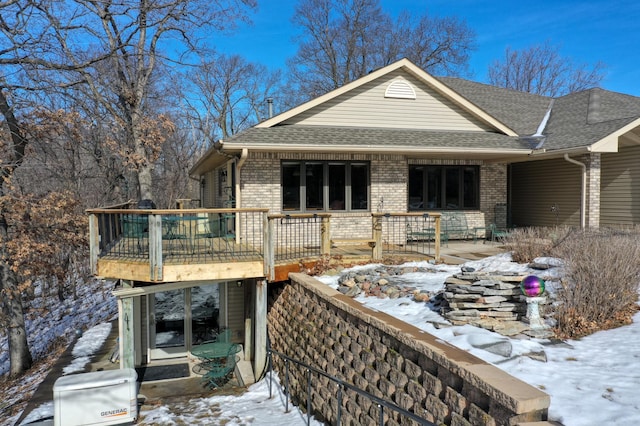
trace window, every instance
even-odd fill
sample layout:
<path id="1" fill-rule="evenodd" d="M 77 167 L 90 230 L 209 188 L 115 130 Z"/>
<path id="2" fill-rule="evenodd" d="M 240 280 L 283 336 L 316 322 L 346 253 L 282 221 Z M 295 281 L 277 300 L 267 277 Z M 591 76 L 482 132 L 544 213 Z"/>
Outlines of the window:
<path id="1" fill-rule="evenodd" d="M 409 210 L 447 209 L 456 210 L 479 208 L 479 166 L 447 166 L 409 165 Z"/>
<path id="2" fill-rule="evenodd" d="M 282 205 L 283 211 L 313 212 L 320 211 L 346 211 L 369 210 L 369 164 L 365 162 L 313 161 L 283 161 L 282 166 Z"/>

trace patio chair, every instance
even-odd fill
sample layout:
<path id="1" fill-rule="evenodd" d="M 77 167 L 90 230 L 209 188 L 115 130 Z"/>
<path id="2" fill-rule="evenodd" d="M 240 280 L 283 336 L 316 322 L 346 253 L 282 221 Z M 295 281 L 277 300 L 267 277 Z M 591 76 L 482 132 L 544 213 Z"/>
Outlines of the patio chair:
<path id="1" fill-rule="evenodd" d="M 229 253 L 233 251 L 233 246 L 232 242 L 235 236 L 228 228 L 228 221 L 235 219 L 227 217 L 229 215 L 220 215 L 205 221 L 202 232 L 197 232 L 194 236 L 195 239 L 204 239 L 207 243 L 209 251 L 213 254 L 216 250 L 214 241 L 218 240 L 220 244 L 217 251 L 224 253 Z"/>
<path id="2" fill-rule="evenodd" d="M 237 360 L 236 361 L 237 355 L 240 351 L 240 346 L 237 344 L 231 344 L 225 357 L 213 358 L 203 365 L 205 372 L 202 379 L 202 383 L 207 387 L 211 389 L 219 388 L 228 382 L 234 372 Z"/>
<path id="3" fill-rule="evenodd" d="M 174 254 L 176 251 L 176 245 L 179 245 L 185 251 L 185 241 L 188 245 L 188 236 L 186 232 L 185 226 L 182 222 L 182 219 L 178 216 L 166 216 L 162 218 L 162 239 L 168 241 L 169 254 Z"/>
<path id="4" fill-rule="evenodd" d="M 122 231 L 124 237 L 135 240 L 138 254 L 142 253 L 144 240 L 148 240 L 149 234 L 148 216 L 127 214 L 121 217 Z"/>
<path id="5" fill-rule="evenodd" d="M 507 230 L 503 229 L 498 229 L 498 228 L 495 223 L 490 223 L 489 228 L 491 235 L 491 241 L 494 242 L 503 240 L 508 237 L 511 233 Z"/>

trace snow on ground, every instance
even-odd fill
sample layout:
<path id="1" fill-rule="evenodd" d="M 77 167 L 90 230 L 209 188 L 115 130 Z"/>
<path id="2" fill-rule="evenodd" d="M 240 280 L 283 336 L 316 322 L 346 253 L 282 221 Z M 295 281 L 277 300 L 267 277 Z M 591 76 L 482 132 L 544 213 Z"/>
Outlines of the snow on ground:
<path id="1" fill-rule="evenodd" d="M 551 396 L 550 419 L 561 422 L 567 426 L 586 426 L 607 424 L 624 426 L 640 424 L 640 402 L 634 389 L 640 381 L 640 370 L 636 367 L 640 361 L 640 313 L 635 316 L 633 324 L 616 329 L 599 332 L 585 338 L 554 345 L 545 340 L 509 339 L 513 349 L 510 357 L 503 357 L 475 347 L 480 342 L 506 338 L 485 330 L 470 326 L 435 327 L 432 323 L 447 323 L 425 303 L 415 303 L 407 298 L 385 299 L 359 296 L 355 299 L 373 309 L 391 314 L 467 351 L 546 392 Z M 306 425 L 306 417 L 296 409 L 285 412 L 284 397 L 276 384 L 276 375 L 273 389 L 274 397 L 269 399 L 269 383 L 266 379 L 252 386 L 242 395 L 191 399 L 179 404 L 160 406 L 140 413 L 143 418 L 139 424 L 157 424 L 170 425 L 187 424 L 266 425 Z M 547 288 L 553 293 L 553 282 L 561 276 L 562 270 L 555 259 L 538 259 L 559 266 L 543 272 L 531 270 L 525 265 L 512 262 L 509 254 L 502 254 L 462 265 L 485 271 L 512 271 L 520 273 L 536 273 L 547 281 Z M 437 265 L 421 262 L 404 265 L 430 268 L 428 272 L 404 274 L 402 280 L 421 290 L 436 291 L 442 288 L 445 277 L 460 271 L 460 266 Z M 86 331 L 83 335 L 93 337 L 79 340 L 73 353 L 79 358 L 90 356 L 95 346 L 92 341 L 108 335 L 108 329 L 103 323 Z M 28 417 L 31 421 L 52 415 L 52 403 L 46 403 Z M 519 355 L 545 350 L 547 363 Z M 321 276 L 319 280 L 333 287 L 337 286 L 338 276 Z M 79 324 L 91 309 L 87 306 L 79 311 Z M 69 369 L 79 368 L 74 360 Z M 356 267 L 365 270 L 373 265 Z"/>
<path id="2" fill-rule="evenodd" d="M 468 325 L 437 328 L 431 323 L 447 321 L 422 303 L 414 303 L 407 298 L 391 299 L 379 299 L 360 295 L 355 299 L 367 307 L 387 313 L 430 333 L 493 364 L 514 376 L 542 390 L 551 396 L 549 418 L 569 426 L 616 425 L 623 426 L 640 425 L 640 401 L 635 390 L 640 380 L 640 313 L 635 315 L 633 324 L 612 330 L 602 331 L 581 339 L 568 341 L 554 346 L 548 340 L 536 339 L 527 340 L 511 339 L 512 351 L 510 357 L 503 357 L 475 347 L 482 341 L 494 341 L 506 338 L 495 333 Z M 428 268 L 434 271 L 404 275 L 404 279 L 412 275 L 410 284 L 420 290 L 435 291 L 443 288 L 444 278 L 459 271 L 461 266 L 471 267 L 478 271 L 509 271 L 527 274 L 535 274 L 545 279 L 549 292 L 554 292 L 554 283 L 562 274 L 561 264 L 557 259 L 541 258 L 536 261 L 556 266 L 546 271 L 532 270 L 525 265 L 512 262 L 509 252 L 457 266 L 443 265 L 432 265 L 426 262 L 406 264 Z M 542 350 L 546 353 L 547 362 L 538 361 L 521 355 Z M 337 289 L 338 276 L 321 276 L 319 280 Z M 359 265 L 358 269 L 368 268 Z"/>
<path id="3" fill-rule="evenodd" d="M 138 425 L 164 425 L 169 426 L 186 424 L 191 425 L 225 425 L 230 426 L 253 425 L 260 426 L 307 425 L 307 417 L 289 402 L 289 412 L 285 412 L 286 400 L 279 383 L 278 375 L 274 373 L 272 387 L 272 398 L 269 397 L 270 376 L 251 386 L 242 395 L 220 396 L 193 399 L 183 404 L 171 406 L 162 406 L 149 411 L 142 411 L 140 414 L 142 418 Z M 323 424 L 311 418 L 309 423 L 314 426 Z"/>
<path id="4" fill-rule="evenodd" d="M 42 285 L 37 286 L 35 297 L 25 315 L 25 319 L 29 346 L 34 359 L 40 358 L 54 340 L 62 338 L 68 341 L 75 337 L 78 330 L 82 330 L 113 318 L 117 313 L 117 309 L 115 299 L 111 293 L 114 283 L 109 281 L 92 280 L 88 283 L 77 286 L 77 294 L 75 300 L 71 297 L 66 297 L 63 301 L 59 301 L 57 295 L 42 293 Z M 3 334 L 0 338 L 0 377 L 9 371 L 9 357 L 7 336 Z"/>

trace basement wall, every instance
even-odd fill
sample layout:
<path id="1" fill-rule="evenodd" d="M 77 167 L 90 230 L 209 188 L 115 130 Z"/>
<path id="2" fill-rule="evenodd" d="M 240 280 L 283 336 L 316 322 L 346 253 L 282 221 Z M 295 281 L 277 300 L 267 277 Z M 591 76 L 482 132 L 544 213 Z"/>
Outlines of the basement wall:
<path id="1" fill-rule="evenodd" d="M 274 350 L 313 366 L 399 406 L 439 425 L 516 425 L 527 422 L 541 422 L 547 419 L 550 398 L 547 394 L 509 375 L 503 371 L 414 327 L 386 314 L 371 310 L 305 274 L 290 274 L 290 283 L 271 287 L 268 327 L 271 346 Z M 331 424 L 337 424 L 337 385 L 326 378 L 312 377 L 312 414 L 318 419 Z M 377 425 L 379 410 L 377 405 L 346 390 L 342 396 L 341 424 Z M 307 400 L 307 374 L 289 363 L 289 377 L 292 397 L 304 410 Z M 283 384 L 285 380 L 284 362 L 274 354 L 273 359 L 274 366 Z M 407 424 L 407 419 L 401 419 L 385 410 L 385 425 Z"/>

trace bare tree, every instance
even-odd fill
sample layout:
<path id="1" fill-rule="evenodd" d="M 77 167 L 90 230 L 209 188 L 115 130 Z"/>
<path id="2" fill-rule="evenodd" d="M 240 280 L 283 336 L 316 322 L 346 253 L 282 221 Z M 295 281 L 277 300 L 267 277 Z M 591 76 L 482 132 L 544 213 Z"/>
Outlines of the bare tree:
<path id="1" fill-rule="evenodd" d="M 411 60 L 428 71 L 435 73 L 457 74 L 466 70 L 469 51 L 473 49 L 474 35 L 464 22 L 452 17 L 439 18 L 426 16 L 413 17 L 407 13 L 402 13 L 395 22 L 381 7 L 378 0 L 302 0 L 296 8 L 293 22 L 302 28 L 297 55 L 289 60 L 290 73 L 295 84 L 306 96 L 313 97 L 327 92 L 365 75 L 375 69 L 405 57 Z"/>
<path id="2" fill-rule="evenodd" d="M 189 73 L 187 79 L 191 84 L 190 94 L 185 96 L 192 125 L 210 143 L 220 138 L 226 138 L 247 128 L 266 118 L 267 114 L 265 111 L 266 99 L 273 96 L 279 84 L 280 78 L 279 72 L 270 72 L 265 66 L 249 62 L 237 55 L 217 55 L 203 63 Z"/>
<path id="3" fill-rule="evenodd" d="M 59 207 L 65 204 L 59 198 L 28 194 L 15 186 L 18 176 L 28 177 L 28 173 L 21 173 L 30 150 L 49 158 L 63 153 L 59 149 L 39 150 L 25 120 L 29 112 L 34 112 L 36 103 L 28 104 L 40 93 L 45 98 L 65 99 L 70 109 L 83 110 L 83 97 L 72 98 L 68 95 L 82 90 L 91 100 L 97 114 L 93 116 L 84 111 L 87 122 L 78 127 L 74 124 L 67 127 L 69 131 L 79 128 L 95 137 L 111 135 L 111 143 L 95 145 L 94 161 L 108 161 L 119 155 L 136 171 L 139 198 L 153 198 L 152 185 L 154 162 L 160 158 L 160 150 L 173 126 L 167 116 L 151 109 L 155 73 L 161 63 L 181 61 L 198 46 L 200 37 L 210 29 L 225 30 L 244 17 L 245 8 L 255 6 L 255 0 L 127 0 L 116 2 L 100 0 L 0 0 L 0 101 L 1 123 L 6 132 L 0 142 L 0 264 L 0 301 L 10 345 L 11 374 L 16 375 L 30 367 L 31 361 L 23 316 L 21 291 L 33 281 L 26 272 L 24 258 L 16 256 L 29 224 L 36 224 L 33 214 L 41 199 Z M 33 235 L 35 239 L 46 237 L 49 244 L 64 247 L 65 243 L 57 240 L 61 234 L 52 232 Z M 74 149 L 73 155 L 65 157 L 67 164 L 86 159 L 86 152 Z M 60 227 L 81 226 L 75 220 L 60 214 Z M 50 140 L 63 145 L 70 135 L 54 134 Z M 104 155 L 103 149 L 111 149 L 114 154 Z M 168 51 L 178 51 L 171 58 Z"/>
<path id="4" fill-rule="evenodd" d="M 605 64 L 598 62 L 592 66 L 584 64 L 575 64 L 571 58 L 565 57 L 560 54 L 558 47 L 546 42 L 542 44 L 536 45 L 520 50 L 514 50 L 509 47 L 506 48 L 504 60 L 496 60 L 489 66 L 488 77 L 490 84 L 511 89 L 553 97 L 598 86 L 604 77 Z"/>
<path id="5" fill-rule="evenodd" d="M 26 330 L 18 276 L 13 268 L 12 253 L 9 246 L 13 233 L 9 211 L 9 196 L 11 189 L 9 182 L 15 168 L 20 166 L 23 160 L 28 142 L 1 86 L 0 89 L 0 110 L 5 118 L 8 137 L 2 139 L 0 146 L 3 156 L 0 172 L 2 180 L 0 184 L 0 306 L 2 310 L 2 319 L 8 336 L 10 360 L 10 374 L 14 377 L 32 366 L 32 357 L 28 347 Z"/>

